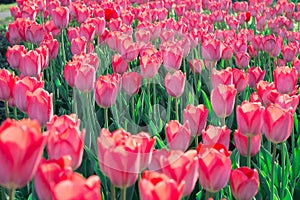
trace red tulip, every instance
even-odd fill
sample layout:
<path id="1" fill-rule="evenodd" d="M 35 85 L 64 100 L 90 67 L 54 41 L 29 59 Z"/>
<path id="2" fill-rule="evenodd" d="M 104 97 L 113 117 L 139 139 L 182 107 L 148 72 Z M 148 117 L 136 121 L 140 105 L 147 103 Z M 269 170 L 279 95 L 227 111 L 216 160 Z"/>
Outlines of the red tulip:
<path id="1" fill-rule="evenodd" d="M 179 200 L 181 199 L 184 187 L 184 182 L 177 183 L 176 181 L 163 174 L 156 172 L 147 171 L 143 172 L 142 177 L 139 183 L 140 197 L 143 200 Z"/>
<path id="2" fill-rule="evenodd" d="M 124 60 L 120 54 L 115 54 L 114 56 L 113 54 L 112 61 L 112 68 L 114 73 L 118 73 L 121 74 L 125 73 L 128 69 L 128 63 Z"/>
<path id="3" fill-rule="evenodd" d="M 276 89 L 282 94 L 287 94 L 292 93 L 296 88 L 297 90 L 298 72 L 295 68 L 290 68 L 287 66 L 283 67 L 278 67 L 273 71 L 274 77 L 274 81 Z"/>
<path id="4" fill-rule="evenodd" d="M 262 117 L 263 119 L 263 115 L 264 109 L 260 103 L 253 103 L 245 101 L 242 104 L 237 106 L 236 111 L 236 115 L 238 127 L 242 134 L 246 136 L 251 137 L 261 133 L 261 129 L 263 122 Z"/>
<path id="5" fill-rule="evenodd" d="M 231 191 L 233 195 L 236 199 L 250 200 L 251 199 L 256 195 L 258 191 L 259 181 L 259 177 L 258 173 L 256 169 L 251 169 L 246 167 L 242 167 L 231 171 L 230 178 L 230 185 Z"/>
<path id="6" fill-rule="evenodd" d="M 191 136 L 191 132 L 189 127 L 189 123 L 186 121 L 182 126 L 178 121 L 174 120 L 171 120 L 166 126 L 166 135 L 169 148 L 175 150 L 180 150 L 184 151 L 188 148 L 190 141 Z"/>
<path id="7" fill-rule="evenodd" d="M 23 75 L 28 76 L 34 76 L 36 77 L 40 75 L 42 68 L 42 62 L 41 64 L 42 55 L 38 52 L 34 50 L 30 50 L 25 54 L 22 55 L 20 62 L 20 71 Z"/>
<path id="8" fill-rule="evenodd" d="M 205 106 L 201 104 L 197 106 L 194 106 L 190 104 L 184 109 L 184 112 L 183 116 L 184 122 L 187 121 L 189 122 L 190 127 L 192 136 L 197 136 L 201 134 L 203 129 L 206 127 L 207 119 L 208 115 L 208 111 Z"/>
<path id="9" fill-rule="evenodd" d="M 66 7 L 59 6 L 53 9 L 52 8 L 51 14 L 53 21 L 56 26 L 57 27 L 61 29 L 67 28 L 69 21 L 69 9 Z"/>
<path id="10" fill-rule="evenodd" d="M 18 121 L 7 119 L 2 124 L 0 128 L 0 163 L 1 167 L 0 174 L 0 185 L 7 188 L 12 189 L 20 188 L 25 186 L 31 180 L 37 169 L 39 163 L 42 157 L 43 150 L 46 140 L 45 136 L 43 136 L 41 132 L 41 128 L 37 121 L 25 119 Z"/>
<path id="11" fill-rule="evenodd" d="M 232 69 L 228 67 L 228 68 L 220 70 L 218 70 L 214 68 L 212 70 L 212 75 L 211 79 L 213 88 L 219 87 L 218 86 L 218 85 L 222 84 L 226 85 L 230 85 L 233 84 L 233 75 L 231 70 Z"/>
<path id="12" fill-rule="evenodd" d="M 19 69 L 21 57 L 25 54 L 27 53 L 27 49 L 22 45 L 15 45 L 12 47 L 8 47 L 6 54 L 6 57 L 7 61 L 12 68 L 17 70 L 18 69 Z"/>
<path id="13" fill-rule="evenodd" d="M 192 191 L 193 191 L 199 175 L 198 166 L 198 162 L 197 151 L 195 150 L 188 150 L 188 151 L 184 153 L 183 152 L 179 153 L 182 154 L 178 159 L 174 160 L 174 152 L 176 155 L 176 152 L 172 151 L 169 152 L 168 155 L 161 158 L 162 172 L 166 175 L 173 179 L 178 183 L 185 182 L 184 190 L 183 192 L 183 196 L 185 196 L 190 195 Z"/>
<path id="14" fill-rule="evenodd" d="M 248 69 L 249 79 L 249 85 L 251 88 L 255 88 L 257 83 L 261 80 L 265 79 L 264 78 L 265 73 L 266 71 L 261 69 L 260 67 L 252 67 Z"/>
<path id="15" fill-rule="evenodd" d="M 230 177 L 231 167 L 230 153 L 224 146 L 220 144 L 216 144 L 212 146 L 210 145 L 202 145 L 201 142 L 197 148 L 199 160 L 199 178 L 201 186 L 207 191 L 213 193 L 217 192 L 226 186 Z"/>
<path id="16" fill-rule="evenodd" d="M 16 82 L 13 91 L 14 103 L 15 103 L 17 108 L 24 112 L 27 112 L 28 104 L 27 98 L 28 94 L 33 93 L 36 89 L 44 87 L 44 82 L 37 79 L 38 78 L 30 77 L 24 77 Z"/>
<path id="17" fill-rule="evenodd" d="M 273 143 L 280 143 L 284 141 L 290 136 L 293 126 L 293 113 L 289 110 L 284 109 L 279 106 L 280 105 L 274 104 L 270 104 L 265 110 L 263 119 L 264 121 L 262 128 L 263 132 L 268 140 L 272 142 Z"/>
<path id="18" fill-rule="evenodd" d="M 64 179 L 68 174 L 72 173 L 72 168 L 70 167 L 71 159 L 69 156 L 65 156 L 67 157 L 63 157 L 58 160 L 50 160 L 46 161 L 44 158 L 40 163 L 36 173 L 34 177 L 34 184 L 36 192 L 39 198 L 40 199 L 47 200 L 51 200 L 53 199 L 52 195 L 52 191 L 51 191 L 54 185 L 56 185 L 59 181 Z"/>
<path id="19" fill-rule="evenodd" d="M 0 100 L 4 101 L 8 101 L 13 95 L 13 90 L 15 83 L 15 79 L 13 74 L 9 71 L 5 69 L 0 69 Z"/>
<path id="20" fill-rule="evenodd" d="M 105 108 L 111 107 L 116 101 L 117 96 L 119 92 L 120 87 L 119 85 L 120 77 L 115 75 L 111 75 L 107 74 L 109 75 L 99 76 L 97 80 L 96 79 L 95 88 L 95 99 L 97 104 L 102 107 Z"/>
<path id="21" fill-rule="evenodd" d="M 126 188 L 134 184 L 138 178 L 138 174 L 140 170 L 140 162 L 141 147 L 139 143 L 137 143 L 130 133 L 126 132 L 123 130 L 117 130 L 111 133 L 106 129 L 102 129 L 100 135 L 97 140 L 98 144 L 98 154 L 99 166 L 101 170 L 110 180 L 113 185 L 122 188 Z"/>
<path id="22" fill-rule="evenodd" d="M 217 116 L 221 118 L 224 118 L 228 116 L 232 113 L 234 105 L 235 100 L 235 96 L 237 92 L 237 91 L 234 87 L 234 85 L 219 85 L 218 87 L 212 90 L 211 95 L 211 99 L 212 107 Z"/>
<path id="23" fill-rule="evenodd" d="M 28 117 L 31 119 L 35 119 L 42 125 L 46 124 L 46 122 L 50 121 L 53 115 L 53 113 L 52 94 L 50 94 L 45 90 L 41 88 L 37 88 L 34 92 L 30 93 L 27 94 L 27 108 Z"/>
<path id="24" fill-rule="evenodd" d="M 171 96 L 177 98 L 181 96 L 183 94 L 185 85 L 185 81 L 186 75 L 181 72 L 183 71 L 179 70 L 177 71 L 175 71 L 172 75 L 169 71 L 167 74 L 164 81 L 167 93 Z"/>
<path id="25" fill-rule="evenodd" d="M 105 19 L 106 21 L 110 21 L 110 19 L 113 19 L 118 18 L 118 14 L 115 9 L 110 8 L 106 8 L 105 10 L 104 8 L 105 15 Z"/>
<path id="26" fill-rule="evenodd" d="M 127 72 L 129 73 L 124 73 L 122 76 L 122 86 L 124 90 L 127 94 L 131 96 L 137 94 L 139 91 L 141 85 L 142 77 L 136 72 Z"/>
<path id="27" fill-rule="evenodd" d="M 240 154 L 245 157 L 249 156 L 248 155 L 248 137 L 243 134 L 240 130 L 235 130 L 234 135 L 234 142 L 235 146 Z M 261 133 L 258 134 L 252 137 L 250 137 L 250 156 L 253 156 L 259 152 L 261 144 L 261 140 L 262 136 Z"/>
<path id="28" fill-rule="evenodd" d="M 73 173 L 67 176 L 67 178 L 62 180 L 55 185 L 53 186 L 52 191 L 53 199 L 56 200 L 63 200 L 67 199 L 72 200 L 78 199 L 87 200 L 91 199 L 96 200 L 101 200 L 100 188 L 101 186 L 100 182 L 100 178 L 98 176 L 94 175 L 91 176 L 86 179 L 81 175 L 77 173 Z"/>
<path id="29" fill-rule="evenodd" d="M 210 145 L 212 146 L 218 143 L 223 145 L 228 149 L 229 149 L 230 137 L 230 131 L 226 126 L 220 127 L 210 125 L 206 128 L 207 129 L 202 131 L 202 137 L 204 146 L 205 145 Z"/>

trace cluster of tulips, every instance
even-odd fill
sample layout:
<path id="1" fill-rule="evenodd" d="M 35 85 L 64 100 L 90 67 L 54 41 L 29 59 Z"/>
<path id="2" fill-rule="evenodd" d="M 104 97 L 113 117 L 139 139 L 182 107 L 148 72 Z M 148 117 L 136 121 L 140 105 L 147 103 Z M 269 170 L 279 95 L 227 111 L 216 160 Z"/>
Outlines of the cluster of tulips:
<path id="1" fill-rule="evenodd" d="M 11 45 L 6 54 L 10 69 L 0 69 L 0 100 L 4 102 L 6 118 L 0 128 L 0 182 L 2 199 L 14 199 L 16 189 L 21 192 L 24 186 L 29 185 L 28 197 L 43 199 L 141 199 L 145 200 L 190 199 L 212 198 L 245 199 L 259 198 L 280 199 L 291 199 L 296 197 L 300 183 L 300 146 L 298 120 L 298 78 L 300 74 L 300 61 L 298 57 L 300 49 L 300 5 L 286 0 L 281 0 L 276 3 L 271 0 L 242 2 L 207 0 L 163 0 L 155 1 L 133 0 L 93 0 L 17 0 L 17 5 L 10 9 L 14 21 L 8 25 L 7 38 Z M 276 151 L 281 146 L 280 161 Z"/>

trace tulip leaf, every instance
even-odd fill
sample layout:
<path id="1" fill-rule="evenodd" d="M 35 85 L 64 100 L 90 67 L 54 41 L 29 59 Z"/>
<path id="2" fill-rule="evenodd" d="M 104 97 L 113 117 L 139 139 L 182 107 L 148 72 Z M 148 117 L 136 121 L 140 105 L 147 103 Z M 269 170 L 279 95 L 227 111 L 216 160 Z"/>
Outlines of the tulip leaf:
<path id="1" fill-rule="evenodd" d="M 211 103 L 209 99 L 204 90 L 201 89 L 202 96 L 204 101 L 204 105 L 205 105 L 209 112 L 209 119 L 211 119 L 212 115 L 212 108 Z"/>
<path id="2" fill-rule="evenodd" d="M 293 182 L 300 174 L 299 175 L 300 169 L 300 150 L 299 148 L 295 148 L 293 154 L 293 159 L 291 173 L 290 171 L 292 180 Z"/>
<path id="3" fill-rule="evenodd" d="M 286 200 L 292 200 L 293 199 L 291 194 L 289 190 L 286 188 L 285 190 L 285 194 L 286 194 L 283 199 Z"/>
<path id="4" fill-rule="evenodd" d="M 230 157 L 232 164 L 232 169 L 235 169 L 239 167 L 238 165 L 239 161 L 239 156 L 240 158 L 239 151 L 238 153 L 237 149 L 234 149 L 231 154 Z"/>
<path id="5" fill-rule="evenodd" d="M 201 200 L 202 199 L 203 191 L 204 190 L 200 190 L 196 195 L 196 200 Z"/>
<path id="6" fill-rule="evenodd" d="M 266 172 L 271 172 L 272 168 L 272 157 L 270 153 L 263 147 L 261 147 L 261 150 L 260 150 L 262 154 L 262 159 L 260 159 L 264 162 L 263 163 L 261 163 L 265 165 L 264 170 Z"/>
<path id="7" fill-rule="evenodd" d="M 297 134 L 298 132 L 299 134 L 299 124 L 298 120 L 297 113 L 294 113 L 294 126 Z"/>

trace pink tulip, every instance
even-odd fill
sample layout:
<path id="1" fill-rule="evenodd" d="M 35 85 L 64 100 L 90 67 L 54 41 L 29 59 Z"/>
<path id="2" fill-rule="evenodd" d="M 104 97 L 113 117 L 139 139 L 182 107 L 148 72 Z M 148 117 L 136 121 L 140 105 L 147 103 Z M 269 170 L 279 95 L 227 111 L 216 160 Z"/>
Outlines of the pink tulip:
<path id="1" fill-rule="evenodd" d="M 205 106 L 201 104 L 197 106 L 192 106 L 194 105 L 189 104 L 184 110 L 183 118 L 184 122 L 188 121 L 190 126 L 192 136 L 197 136 L 201 134 L 203 129 L 206 127 L 207 119 L 208 115 L 208 111 Z"/>
<path id="2" fill-rule="evenodd" d="M 229 149 L 230 137 L 230 131 L 226 126 L 220 127 L 210 125 L 206 128 L 207 129 L 202 131 L 202 137 L 204 146 L 205 145 L 210 145 L 212 146 L 218 143 L 223 145 L 227 148 L 225 149 Z"/>
<path id="3" fill-rule="evenodd" d="M 38 52 L 34 50 L 30 50 L 25 54 L 22 55 L 20 62 L 20 71 L 23 75 L 28 76 L 34 76 L 36 77 L 40 75 L 42 69 L 41 56 Z"/>
<path id="4" fill-rule="evenodd" d="M 13 90 L 14 103 L 15 103 L 17 108 L 24 112 L 27 112 L 28 104 L 27 98 L 28 94 L 33 93 L 36 89 L 44 87 L 44 82 L 37 79 L 38 78 L 30 77 L 24 77 L 16 82 L 14 87 Z"/>
<path id="5" fill-rule="evenodd" d="M 185 183 L 183 182 L 178 183 L 174 180 L 169 178 L 167 175 L 156 172 L 146 171 L 142 173 L 142 177 L 139 183 L 140 196 L 142 200 L 168 200 L 170 199 L 175 200 L 179 200 L 181 199 Z"/>
<path id="6" fill-rule="evenodd" d="M 298 72 L 295 68 L 290 68 L 287 66 L 283 67 L 278 67 L 273 71 L 274 79 L 275 86 L 278 91 L 282 94 L 287 94 L 292 93 L 296 88 L 297 90 Z"/>
<path id="7" fill-rule="evenodd" d="M 64 77 L 66 81 L 71 87 L 75 87 L 75 75 L 76 75 L 79 68 L 80 68 L 81 64 L 79 61 L 71 61 L 69 62 L 68 62 L 64 68 Z"/>
<path id="8" fill-rule="evenodd" d="M 183 192 L 183 196 L 187 196 L 191 194 L 192 190 L 193 191 L 199 175 L 197 151 L 195 150 L 189 150 L 185 153 L 181 152 L 182 155 L 178 158 L 179 159 L 173 160 L 174 151 L 170 151 L 170 153 L 166 156 L 161 158 L 162 172 L 166 175 L 173 179 L 179 183 L 183 181 L 185 182 L 185 184 Z"/>
<path id="9" fill-rule="evenodd" d="M 9 71 L 5 69 L 0 69 L 0 100 L 4 101 L 8 101 L 9 99 L 13 97 L 13 90 L 15 83 L 15 79 L 13 74 Z"/>
<path id="10" fill-rule="evenodd" d="M 41 125 L 45 125 L 47 123 L 46 122 L 50 121 L 53 115 L 53 113 L 52 94 L 50 94 L 45 90 L 41 88 L 37 88 L 34 92 L 28 94 L 26 98 L 27 98 L 27 104 L 28 110 L 27 108 L 28 117 L 31 119 L 36 119 Z"/>
<path id="11" fill-rule="evenodd" d="M 250 60 L 250 57 L 248 53 L 242 52 L 240 52 L 236 54 L 236 66 L 241 69 L 242 69 L 246 68 L 249 64 Z"/>
<path id="12" fill-rule="evenodd" d="M 174 71 L 179 70 L 180 66 L 181 66 L 183 54 L 183 50 L 181 47 L 177 46 L 174 45 L 176 44 L 170 44 L 166 47 L 164 47 L 164 49 L 162 51 L 163 64 L 166 69 L 170 72 L 170 71 Z"/>
<path id="13" fill-rule="evenodd" d="M 229 180 L 231 170 L 231 166 L 230 153 L 224 146 L 220 144 L 216 144 L 212 146 L 210 145 L 207 146 L 200 143 L 197 149 L 199 159 L 199 178 L 201 186 L 207 191 L 213 193 L 217 192 L 226 186 Z"/>
<path id="14" fill-rule="evenodd" d="M 234 142 L 235 146 L 238 151 L 242 156 L 247 157 L 248 155 L 248 137 L 243 134 L 240 130 L 235 130 L 234 135 Z M 252 137 L 250 137 L 250 156 L 254 156 L 255 155 L 259 152 L 261 144 L 262 134 L 260 133 Z"/>
<path id="15" fill-rule="evenodd" d="M 184 151 L 188 148 L 190 141 L 191 136 L 191 132 L 189 127 L 189 123 L 186 121 L 182 126 L 178 121 L 174 120 L 171 120 L 166 126 L 166 135 L 169 148 L 175 150 L 180 150 Z"/>
<path id="16" fill-rule="evenodd" d="M 129 73 L 124 73 L 122 76 L 122 86 L 124 90 L 127 94 L 131 96 L 137 94 L 139 91 L 141 84 L 142 80 L 142 76 L 141 76 L 136 72 L 127 72 Z"/>
<path id="17" fill-rule="evenodd" d="M 19 69 L 20 63 L 20 59 L 21 61 L 22 55 L 23 55 L 27 53 L 27 49 L 22 45 L 15 45 L 12 47 L 8 47 L 6 54 L 6 58 L 11 68 L 16 69 L 16 70 Z"/>
<path id="18" fill-rule="evenodd" d="M 233 84 L 233 75 L 231 70 L 232 69 L 228 67 L 228 68 L 220 70 L 218 70 L 214 68 L 212 70 L 212 75 L 211 79 L 213 88 L 219 87 L 218 86 L 218 85 L 222 84 L 226 85 L 230 85 Z"/>
<path id="19" fill-rule="evenodd" d="M 276 103 L 281 106 L 281 107 L 285 109 L 289 109 L 294 113 L 295 113 L 299 103 L 299 95 L 291 95 L 291 96 L 286 94 L 283 94 L 279 95 L 276 99 L 275 103 Z"/>
<path id="20" fill-rule="evenodd" d="M 32 22 L 26 29 L 25 36 L 27 41 L 28 41 L 34 44 L 40 44 L 44 38 L 45 32 L 42 25 L 39 24 L 35 22 Z"/>
<path id="21" fill-rule="evenodd" d="M 176 98 L 180 97 L 183 93 L 184 91 L 186 75 L 181 72 L 183 71 L 179 70 L 177 71 L 175 71 L 172 75 L 169 71 L 167 74 L 164 81 L 167 93 L 171 96 L 175 98 Z"/>
<path id="22" fill-rule="evenodd" d="M 195 59 L 191 59 L 193 60 L 190 60 L 190 70 L 197 74 L 200 74 L 202 70 L 202 64 L 203 64 L 202 60 Z"/>
<path id="23" fill-rule="evenodd" d="M 248 73 L 244 73 L 243 71 L 236 68 L 232 68 L 233 84 L 234 84 L 236 89 L 237 89 L 237 92 L 241 92 L 245 90 L 245 89 L 248 84 L 249 77 Z"/>
<path id="24" fill-rule="evenodd" d="M 94 25 L 91 23 L 85 23 L 87 22 L 80 24 L 79 33 L 80 37 L 84 37 L 87 42 L 92 42 L 94 39 L 95 33 L 95 29 L 96 29 Z"/>
<path id="25" fill-rule="evenodd" d="M 101 77 L 100 75 L 96 81 L 95 86 L 95 99 L 97 104 L 102 107 L 105 108 L 111 107 L 116 101 L 117 96 L 119 92 L 120 87 L 119 85 L 120 77 L 115 75 L 111 75 L 110 74 L 102 76 Z"/>
<path id="26" fill-rule="evenodd" d="M 291 133 L 293 126 L 293 113 L 289 110 L 284 109 L 279 106 L 280 105 L 274 104 L 270 104 L 265 110 L 263 118 L 264 122 L 262 128 L 263 132 L 268 140 L 272 142 L 273 143 L 280 143 L 286 140 L 287 140 Z"/>
<path id="27" fill-rule="evenodd" d="M 83 37 L 79 37 L 72 39 L 71 44 L 71 51 L 73 55 L 78 55 L 82 53 L 85 53 L 87 48 L 87 42 L 85 38 Z"/>
<path id="28" fill-rule="evenodd" d="M 128 62 L 130 62 L 136 59 L 139 53 L 138 51 L 137 44 L 132 41 L 132 39 L 127 39 L 129 38 L 121 40 L 120 49 L 120 53 L 122 56 L 122 58 Z"/>
<path id="29" fill-rule="evenodd" d="M 204 60 L 216 62 L 217 61 L 221 58 L 221 45 L 220 41 L 213 39 L 209 39 L 211 40 L 205 40 L 202 45 L 202 55 Z"/>
<path id="30" fill-rule="evenodd" d="M 25 119 L 18 121 L 7 119 L 2 124 L 0 127 L 0 163 L 1 167 L 0 174 L 0 185 L 7 188 L 12 189 L 22 188 L 31 180 L 37 169 L 42 156 L 43 149 L 46 141 L 46 137 L 42 135 L 40 126 L 38 122 L 34 120 Z"/>
<path id="31" fill-rule="evenodd" d="M 39 47 L 35 49 L 36 52 L 40 54 L 41 62 L 41 67 L 42 71 L 48 67 L 49 63 L 49 50 L 47 46 L 45 45 L 40 45 Z"/>
<path id="32" fill-rule="evenodd" d="M 232 113 L 234 105 L 235 100 L 235 96 L 237 92 L 237 91 L 234 87 L 234 85 L 219 85 L 218 87 L 212 90 L 211 95 L 211 99 L 212 107 L 217 116 L 221 118 L 224 118 L 228 116 Z"/>
<path id="33" fill-rule="evenodd" d="M 253 103 L 245 101 L 242 104 L 237 106 L 236 111 L 236 115 L 238 127 L 242 134 L 246 136 L 251 137 L 261 133 L 261 129 L 263 122 L 262 117 L 263 119 L 263 115 L 264 109 L 260 103 Z"/>
<path id="34" fill-rule="evenodd" d="M 280 95 L 278 91 L 277 91 L 275 87 L 274 82 L 270 83 L 266 81 L 262 81 L 258 82 L 258 83 L 256 87 L 258 96 L 261 100 L 262 104 L 265 106 L 269 105 L 271 103 L 275 103 L 276 98 Z"/>
<path id="35" fill-rule="evenodd" d="M 150 40 L 150 32 L 146 30 L 138 29 L 135 33 L 135 37 L 137 42 L 141 42 L 148 43 Z"/>
<path id="36" fill-rule="evenodd" d="M 42 45 L 48 46 L 47 47 L 49 51 L 49 58 L 51 59 L 55 59 L 57 57 L 59 48 L 59 44 L 57 40 L 52 38 L 50 39 L 51 38 L 44 40 L 43 41 L 41 44 Z"/>
<path id="37" fill-rule="evenodd" d="M 286 46 L 282 46 L 281 50 L 282 52 L 283 58 L 286 62 L 290 62 L 293 61 L 297 53 L 297 49 L 293 46 L 292 45 L 288 45 Z"/>
<path id="38" fill-rule="evenodd" d="M 124 60 L 120 54 L 115 54 L 114 56 L 113 54 L 112 61 L 112 68 L 114 73 L 118 73 L 121 74 L 125 73 L 128 69 L 128 63 Z"/>
<path id="39" fill-rule="evenodd" d="M 93 90 L 95 82 L 95 78 L 96 72 L 95 68 L 91 65 L 87 64 L 81 64 L 79 68 L 77 70 L 74 79 L 74 86 L 79 90 L 82 92 L 87 92 Z"/>
<path id="40" fill-rule="evenodd" d="M 248 69 L 249 79 L 249 85 L 251 88 L 255 88 L 257 83 L 261 80 L 263 80 L 266 71 L 261 69 L 260 67 L 252 67 Z"/>
<path id="41" fill-rule="evenodd" d="M 123 130 L 117 130 L 111 133 L 106 129 L 102 129 L 100 135 L 97 140 L 98 146 L 98 154 L 99 166 L 102 172 L 109 178 L 111 182 L 114 186 L 122 188 L 126 188 L 134 184 L 138 178 L 138 174 L 140 170 L 140 156 L 141 148 L 140 144 L 135 141 L 134 137 L 129 133 Z"/>
<path id="42" fill-rule="evenodd" d="M 53 21 L 56 26 L 57 27 L 61 29 L 67 28 L 70 19 L 69 18 L 69 9 L 66 7 L 59 6 L 54 9 L 52 9 L 51 14 Z"/>
<path id="43" fill-rule="evenodd" d="M 140 68 L 141 74 L 144 78 L 148 79 L 152 79 L 158 72 L 158 70 L 162 62 L 162 60 L 160 52 L 154 52 L 156 51 L 150 53 L 146 53 L 146 54 L 140 56 Z"/>
<path id="44" fill-rule="evenodd" d="M 237 199 L 242 199 L 249 200 L 253 198 L 257 193 L 258 192 L 259 180 L 259 175 L 256 169 L 251 169 L 246 167 L 242 167 L 231 171 L 230 178 L 230 186 L 233 196 Z"/>

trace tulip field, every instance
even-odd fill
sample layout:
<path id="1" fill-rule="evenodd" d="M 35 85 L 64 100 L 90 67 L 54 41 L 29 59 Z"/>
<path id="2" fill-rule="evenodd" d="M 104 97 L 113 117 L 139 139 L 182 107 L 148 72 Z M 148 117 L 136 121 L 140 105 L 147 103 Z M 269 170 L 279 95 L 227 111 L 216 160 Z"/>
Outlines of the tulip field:
<path id="1" fill-rule="evenodd" d="M 5 36 L 9 44 L 6 51 L 6 63 L 0 63 L 0 200 L 119 200 L 200 200 L 204 199 L 273 200 L 283 200 L 300 199 L 300 133 L 299 129 L 300 111 L 298 107 L 300 90 L 300 2 L 284 0 L 251 0 L 247 1 L 215 0 L 159 0 L 155 1 L 137 0 L 19 0 L 9 9 L 13 20 L 7 24 Z"/>

